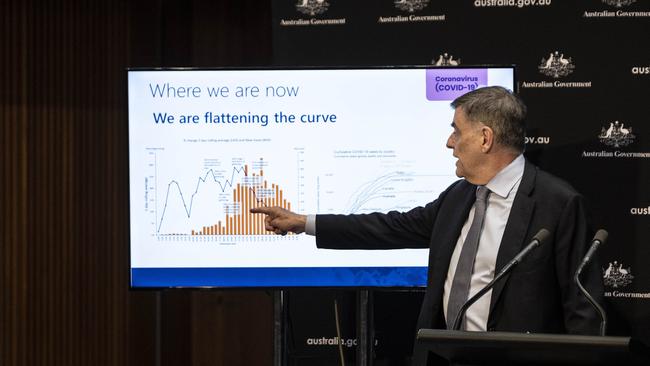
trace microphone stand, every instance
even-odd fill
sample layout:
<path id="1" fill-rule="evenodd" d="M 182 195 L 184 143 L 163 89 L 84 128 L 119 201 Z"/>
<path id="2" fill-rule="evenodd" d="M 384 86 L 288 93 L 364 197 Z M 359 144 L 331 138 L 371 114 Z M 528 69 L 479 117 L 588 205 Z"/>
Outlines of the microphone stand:
<path id="1" fill-rule="evenodd" d="M 479 299 L 486 293 L 491 290 L 495 283 L 496 283 L 504 276 L 511 271 L 514 266 L 509 266 L 503 270 L 498 273 L 487 285 L 480 290 L 472 297 L 466 302 L 462 305 L 454 321 L 453 330 L 460 330 L 462 319 L 467 309 Z"/>
<path id="2" fill-rule="evenodd" d="M 607 320 L 606 314 L 603 308 L 598 304 L 584 287 L 580 281 L 580 275 L 586 263 L 583 262 L 580 266 L 576 272 L 574 276 L 574 280 L 577 285 L 579 289 L 596 310 L 599 314 L 601 318 L 600 329 L 600 336 L 605 336 L 606 332 L 606 328 Z"/>

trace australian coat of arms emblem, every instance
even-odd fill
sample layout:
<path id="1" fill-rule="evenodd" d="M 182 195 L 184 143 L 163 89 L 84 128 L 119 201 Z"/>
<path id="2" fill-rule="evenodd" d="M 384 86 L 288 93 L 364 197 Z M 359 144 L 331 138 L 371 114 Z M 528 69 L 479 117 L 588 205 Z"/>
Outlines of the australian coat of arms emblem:
<path id="1" fill-rule="evenodd" d="M 560 51 L 556 51 L 549 54 L 548 58 L 542 58 L 541 62 L 538 68 L 541 73 L 547 76 L 558 78 L 566 76 L 572 73 L 575 67 L 573 63 L 571 58 L 566 58 L 563 53 L 558 52 Z"/>
<path id="2" fill-rule="evenodd" d="M 603 0 L 603 4 L 604 3 L 608 5 L 613 6 L 620 8 L 621 7 L 630 5 L 636 2 L 636 0 Z"/>
<path id="3" fill-rule="evenodd" d="M 329 7 L 329 3 L 325 0 L 299 0 L 296 5 L 296 9 L 300 12 L 307 15 L 312 16 L 318 15 L 324 13 Z"/>
<path id="4" fill-rule="evenodd" d="M 423 9 L 427 6 L 430 0 L 395 0 L 395 5 L 398 9 L 412 13 Z"/>
<path id="5" fill-rule="evenodd" d="M 629 285 L 634 277 L 631 272 L 631 266 L 625 269 L 622 264 L 615 261 L 612 263 L 610 262 L 607 268 L 603 270 L 603 277 L 604 285 L 609 287 L 616 288 L 620 288 Z"/>
<path id="6" fill-rule="evenodd" d="M 635 136 L 632 132 L 632 127 L 626 127 L 623 123 L 619 123 L 619 120 L 614 122 L 610 123 L 608 127 L 602 127 L 601 132 L 598 137 L 601 142 L 606 145 L 617 148 L 627 146 L 631 144 L 634 140 Z"/>

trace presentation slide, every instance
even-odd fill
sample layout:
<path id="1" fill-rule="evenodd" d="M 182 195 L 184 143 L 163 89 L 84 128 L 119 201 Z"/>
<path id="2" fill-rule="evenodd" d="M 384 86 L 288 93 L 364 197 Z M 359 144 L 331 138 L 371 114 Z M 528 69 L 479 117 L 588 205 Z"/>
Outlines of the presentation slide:
<path id="1" fill-rule="evenodd" d="M 446 145 L 453 114 L 450 101 L 468 91 L 488 85 L 501 85 L 513 90 L 515 72 L 510 67 L 436 68 L 406 68 L 262 70 L 128 70 L 131 287 L 297 287 L 312 286 L 409 287 L 426 285 L 428 249 L 375 250 L 318 250 L 313 235 L 277 235 L 264 231 L 263 215 L 248 213 L 252 207 L 279 206 L 303 214 L 352 214 L 409 210 L 432 201 L 455 179 L 455 160 Z"/>

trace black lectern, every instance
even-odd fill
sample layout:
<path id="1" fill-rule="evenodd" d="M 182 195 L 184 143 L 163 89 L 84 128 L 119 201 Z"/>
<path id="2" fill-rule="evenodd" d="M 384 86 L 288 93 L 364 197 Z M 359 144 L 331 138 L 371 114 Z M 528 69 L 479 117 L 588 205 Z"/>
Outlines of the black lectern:
<path id="1" fill-rule="evenodd" d="M 474 332 L 428 329 L 420 329 L 417 336 L 417 342 L 426 349 L 448 360 L 453 364 L 466 365 L 610 365 L 650 365 L 649 348 L 637 340 L 627 337 L 593 336 L 549 334 L 532 334 L 501 332 Z"/>

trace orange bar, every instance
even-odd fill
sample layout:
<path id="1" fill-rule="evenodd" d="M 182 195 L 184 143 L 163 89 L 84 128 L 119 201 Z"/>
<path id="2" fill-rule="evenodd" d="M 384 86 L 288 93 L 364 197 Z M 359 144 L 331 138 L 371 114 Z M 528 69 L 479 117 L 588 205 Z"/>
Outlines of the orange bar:
<path id="1" fill-rule="evenodd" d="M 219 219 L 217 226 L 217 234 L 220 235 L 222 234 L 222 225 L 220 220 Z"/>
<path id="2" fill-rule="evenodd" d="M 248 188 L 247 192 L 248 192 L 247 208 L 246 212 L 247 218 L 247 234 L 252 234 L 252 230 L 251 230 L 254 217 L 250 212 L 250 208 L 254 207 L 254 192 L 252 188 Z"/>
<path id="3" fill-rule="evenodd" d="M 279 203 L 283 203 L 283 191 L 281 190 L 279 190 Z"/>
<path id="4" fill-rule="evenodd" d="M 239 217 L 240 219 L 239 224 L 241 225 L 239 229 L 239 235 L 245 234 L 244 233 L 244 232 L 246 225 L 245 220 L 246 222 L 246 189 L 242 186 L 240 194 L 241 201 L 239 204 Z"/>
<path id="5" fill-rule="evenodd" d="M 253 232 L 252 232 L 254 235 L 257 234 L 258 225 L 259 221 L 259 217 L 263 215 L 255 214 L 257 215 L 253 215 Z M 258 207 L 258 202 L 256 197 L 253 202 L 254 207 Z"/>
<path id="6" fill-rule="evenodd" d="M 291 211 L 289 210 L 291 210 L 291 206 L 290 202 L 288 202 L 284 201 L 286 202 L 287 210 Z"/>
<path id="7" fill-rule="evenodd" d="M 265 179 L 263 182 L 264 188 L 267 188 L 267 182 Z"/>
<path id="8" fill-rule="evenodd" d="M 244 188 L 240 186 L 239 187 L 240 190 L 239 195 L 239 213 L 238 218 L 239 226 L 238 233 L 236 233 L 240 235 L 243 234 L 244 222 L 243 207 L 245 202 L 244 201 Z"/>
<path id="9" fill-rule="evenodd" d="M 263 176 L 263 171 L 264 170 L 260 169 L 260 176 Z"/>
<path id="10" fill-rule="evenodd" d="M 252 199 L 251 203 L 253 208 L 254 207 L 258 207 L 257 195 L 257 191 L 253 191 Z M 253 226 L 253 235 L 255 230 L 254 228 L 256 223 L 257 223 L 258 217 L 259 215 L 252 215 L 253 221 L 252 220 Z"/>
<path id="11" fill-rule="evenodd" d="M 246 234 L 249 235 L 251 234 L 251 222 L 252 216 L 250 212 L 252 196 L 251 192 L 249 187 L 247 190 L 247 208 L 245 212 L 246 214 L 246 225 L 247 223 L 246 230 Z"/>
<path id="12" fill-rule="evenodd" d="M 253 191 L 252 202 L 252 207 L 258 207 L 257 192 L 258 191 Z M 259 216 L 261 215 L 253 215 L 253 228 L 254 228 Z M 256 229 L 253 229 L 253 235 L 255 230 Z"/>
<path id="13" fill-rule="evenodd" d="M 276 185 L 275 188 L 274 205 L 275 206 L 279 206 L 281 202 L 280 202 L 278 198 L 279 198 L 279 186 Z"/>
<path id="14" fill-rule="evenodd" d="M 196 235 L 194 230 L 192 228 L 191 235 Z"/>
<path id="15" fill-rule="evenodd" d="M 253 227 L 253 234 L 256 235 L 258 234 L 260 218 L 258 217 L 262 215 L 256 215 L 254 220 Z"/>
<path id="16" fill-rule="evenodd" d="M 244 234 L 245 222 L 245 188 L 241 186 L 240 199 L 240 209 L 239 213 L 240 221 L 240 228 L 239 235 Z"/>
<path id="17" fill-rule="evenodd" d="M 230 225 L 229 224 L 229 216 L 227 213 L 225 221 L 225 225 L 226 229 L 225 230 L 225 234 L 229 234 Z"/>
<path id="18" fill-rule="evenodd" d="M 245 234 L 245 225 L 246 215 L 245 217 L 246 209 L 246 188 L 242 187 L 241 193 L 240 212 L 241 223 L 240 234 Z"/>

